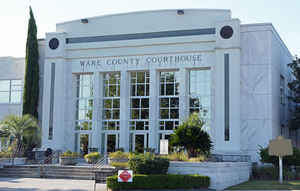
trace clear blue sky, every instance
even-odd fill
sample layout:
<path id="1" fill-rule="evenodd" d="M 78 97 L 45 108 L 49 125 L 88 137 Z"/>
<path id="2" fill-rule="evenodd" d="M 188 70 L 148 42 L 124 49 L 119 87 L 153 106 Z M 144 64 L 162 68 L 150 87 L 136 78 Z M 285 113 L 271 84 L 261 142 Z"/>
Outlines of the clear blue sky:
<path id="1" fill-rule="evenodd" d="M 286 1 L 280 0 L 147 0 L 58 0 L 2 0 L 0 7 L 0 18 L 1 22 L 0 35 L 0 56 L 6 56 L 23 57 L 25 54 L 25 46 L 27 31 L 27 27 L 29 15 L 29 5 L 32 5 L 38 28 L 38 38 L 44 38 L 46 32 L 54 32 L 56 23 L 82 18 L 117 13 L 133 11 L 182 8 L 201 8 L 224 9 L 231 9 L 233 18 L 239 18 L 243 24 L 269 22 L 273 24 L 283 40 L 293 55 L 297 54 L 300 55 L 300 0 L 290 0 Z"/>

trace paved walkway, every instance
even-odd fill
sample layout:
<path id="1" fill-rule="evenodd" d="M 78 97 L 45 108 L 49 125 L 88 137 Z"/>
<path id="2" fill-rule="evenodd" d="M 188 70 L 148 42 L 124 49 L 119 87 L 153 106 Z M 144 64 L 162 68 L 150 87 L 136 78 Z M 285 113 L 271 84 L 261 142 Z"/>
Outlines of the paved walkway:
<path id="1" fill-rule="evenodd" d="M 0 178 L 0 191 L 93 191 L 94 187 L 94 181 L 92 180 L 80 180 L 58 179 L 49 179 L 27 178 Z M 97 184 L 97 191 L 106 191 L 106 185 L 104 184 Z"/>

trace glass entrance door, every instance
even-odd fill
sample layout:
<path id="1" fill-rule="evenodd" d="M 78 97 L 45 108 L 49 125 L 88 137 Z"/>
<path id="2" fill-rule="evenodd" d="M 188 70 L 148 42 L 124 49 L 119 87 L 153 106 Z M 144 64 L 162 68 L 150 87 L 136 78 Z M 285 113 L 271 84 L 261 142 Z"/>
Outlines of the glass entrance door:
<path id="1" fill-rule="evenodd" d="M 145 144 L 145 135 L 143 134 L 139 134 L 135 135 L 135 152 L 142 153 L 144 152 Z"/>
<path id="2" fill-rule="evenodd" d="M 119 148 L 119 134 L 117 133 L 109 133 L 105 134 L 105 153 L 109 153 L 114 152 Z"/>
<path id="3" fill-rule="evenodd" d="M 114 152 L 116 151 L 117 143 L 116 145 L 117 140 L 115 139 L 117 139 L 115 134 L 108 134 L 107 137 L 107 153 Z"/>
<path id="4" fill-rule="evenodd" d="M 89 142 L 89 134 L 80 134 L 79 144 L 80 146 L 80 154 L 83 156 L 87 154 L 88 154 Z"/>
<path id="5" fill-rule="evenodd" d="M 131 133 L 130 137 L 130 141 L 131 151 L 140 153 L 144 153 L 146 148 L 148 148 L 148 133 Z"/>

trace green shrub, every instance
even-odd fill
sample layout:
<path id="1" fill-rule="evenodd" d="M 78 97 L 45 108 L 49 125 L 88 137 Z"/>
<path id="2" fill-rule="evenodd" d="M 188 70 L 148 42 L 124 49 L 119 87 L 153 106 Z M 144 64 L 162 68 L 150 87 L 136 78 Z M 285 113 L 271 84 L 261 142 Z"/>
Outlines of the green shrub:
<path id="1" fill-rule="evenodd" d="M 180 124 L 178 128 L 173 131 L 175 132 L 171 135 L 170 144 L 171 146 L 175 146 L 184 147 L 188 153 L 189 157 L 196 157 L 200 154 L 204 154 L 208 156 L 210 153 L 210 151 L 213 147 L 213 145 L 209 134 L 204 130 L 205 120 L 201 118 L 200 118 L 198 113 L 194 113 L 189 116 L 189 118 L 182 123 Z"/>
<path id="2" fill-rule="evenodd" d="M 168 170 L 169 164 L 169 160 L 165 158 L 155 157 L 155 155 L 150 153 L 145 153 L 144 155 L 142 154 L 131 154 L 129 158 L 129 165 L 130 169 L 134 171 L 134 173 L 143 174 L 166 174 Z"/>
<path id="3" fill-rule="evenodd" d="M 125 169 L 129 167 L 129 166 L 128 162 L 111 162 L 110 165 L 120 169 Z"/>
<path id="4" fill-rule="evenodd" d="M 98 152 L 92 152 L 90 153 L 85 155 L 84 157 L 87 161 L 88 163 L 93 164 L 97 162 L 101 157 L 100 153 Z"/>
<path id="5" fill-rule="evenodd" d="M 65 152 L 61 154 L 60 153 L 60 157 L 69 158 L 78 158 L 80 155 L 76 152 L 72 152 L 69 150 Z"/>
<path id="6" fill-rule="evenodd" d="M 116 159 L 128 159 L 129 157 L 129 153 L 124 152 L 120 151 L 115 151 L 117 152 L 113 152 L 109 154 L 109 158 Z"/>
<path id="7" fill-rule="evenodd" d="M 112 176 L 107 178 L 107 187 L 110 189 L 115 190 L 119 190 L 142 189 L 191 189 L 208 188 L 210 184 L 210 178 L 206 176 L 194 175 L 143 175 L 137 174 L 133 176 L 133 182 L 131 183 L 122 183 L 118 182 L 118 180 L 117 176 Z"/>
<path id="8" fill-rule="evenodd" d="M 7 152 L 4 151 L 2 152 L 0 152 L 0 158 L 11 158 L 12 156 L 12 152 L 6 151 Z"/>
<path id="9" fill-rule="evenodd" d="M 187 161 L 189 160 L 188 156 L 185 152 L 181 151 L 182 152 L 174 152 L 168 155 L 167 154 L 167 158 L 171 161 Z"/>
<path id="10" fill-rule="evenodd" d="M 289 156 L 287 156 L 283 157 L 283 165 L 285 166 L 289 166 L 293 165 L 296 166 L 300 166 L 300 150 L 295 147 L 293 149 L 293 155 Z M 266 163 L 271 163 L 275 166 L 278 166 L 279 164 L 278 160 L 279 160 L 277 156 L 270 156 L 268 153 L 268 147 L 265 148 L 261 147 L 259 153 L 261 158 L 261 162 Z"/>
<path id="11" fill-rule="evenodd" d="M 279 169 L 276 167 L 254 167 L 253 166 L 252 171 L 251 179 L 256 180 L 278 180 L 279 176 Z M 284 180 L 291 180 L 295 179 L 296 174 L 289 171 L 288 169 L 284 168 L 283 171 L 283 176 Z"/>

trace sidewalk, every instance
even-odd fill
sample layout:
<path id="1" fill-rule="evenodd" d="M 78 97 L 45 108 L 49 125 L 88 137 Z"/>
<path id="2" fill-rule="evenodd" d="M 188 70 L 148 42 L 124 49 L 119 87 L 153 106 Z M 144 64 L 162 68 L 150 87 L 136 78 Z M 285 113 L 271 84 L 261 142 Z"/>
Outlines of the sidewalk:
<path id="1" fill-rule="evenodd" d="M 81 180 L 59 179 L 47 179 L 27 178 L 0 178 L 0 190 L 3 191 L 93 191 L 94 187 L 94 181 L 92 180 Z M 106 185 L 104 184 L 97 184 L 97 191 L 106 191 Z"/>

